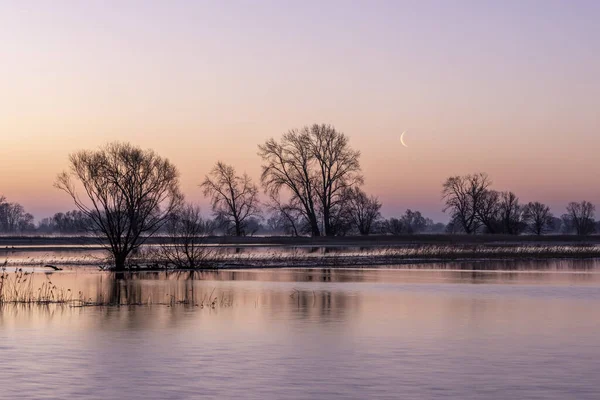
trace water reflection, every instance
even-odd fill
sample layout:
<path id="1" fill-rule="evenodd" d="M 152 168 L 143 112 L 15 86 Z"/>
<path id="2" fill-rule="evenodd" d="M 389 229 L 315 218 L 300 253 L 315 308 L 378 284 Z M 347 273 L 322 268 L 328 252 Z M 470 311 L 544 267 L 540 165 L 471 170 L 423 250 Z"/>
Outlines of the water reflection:
<path id="1" fill-rule="evenodd" d="M 398 398 L 502 398 L 594 399 L 599 397 L 596 371 L 600 370 L 600 318 L 600 278 L 596 264 L 562 261 L 549 264 L 494 264 L 497 269 L 468 270 L 468 264 L 443 265 L 438 269 L 406 268 L 235 270 L 183 272 L 143 272 L 116 274 L 76 268 L 52 274 L 52 282 L 113 306 L 73 308 L 66 305 L 35 306 L 5 305 L 0 310 L 0 349 L 3 360 L 0 376 L 1 398 L 154 398 Z M 211 297 L 232 299 L 231 306 L 202 308 L 196 305 Z M 36 284 L 46 277 L 35 272 Z M 172 305 L 169 298 L 182 301 Z"/>

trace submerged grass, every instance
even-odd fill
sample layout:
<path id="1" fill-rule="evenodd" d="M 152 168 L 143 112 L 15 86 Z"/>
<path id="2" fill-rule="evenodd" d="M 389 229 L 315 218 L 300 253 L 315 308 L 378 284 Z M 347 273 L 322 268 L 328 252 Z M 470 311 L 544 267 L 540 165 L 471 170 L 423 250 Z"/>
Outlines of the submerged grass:
<path id="1" fill-rule="evenodd" d="M 75 297 L 72 290 L 59 287 L 52 282 L 52 277 L 46 274 L 42 283 L 34 286 L 34 276 L 39 275 L 33 272 L 23 271 L 20 267 L 13 272 L 6 272 L 6 263 L 1 267 L 0 278 L 0 307 L 11 304 L 16 305 L 30 305 L 35 306 L 60 305 L 76 307 L 141 306 L 162 305 L 172 307 L 178 305 L 212 309 L 229 307 L 233 306 L 233 295 L 227 293 L 215 294 L 215 288 L 209 293 L 196 293 L 193 288 L 182 295 L 166 293 L 164 299 L 157 301 L 150 296 L 144 301 L 134 297 L 127 296 L 127 290 L 121 291 L 118 280 L 107 291 L 97 294 L 95 300 L 80 291 Z"/>
<path id="2" fill-rule="evenodd" d="M 14 303 L 27 304 L 65 304 L 73 302 L 73 296 L 71 290 L 57 287 L 51 280 L 50 276 L 46 274 L 46 280 L 36 289 L 34 289 L 33 280 L 34 272 L 25 272 L 21 269 L 17 269 L 11 273 L 7 272 L 4 266 L 0 275 L 0 304 Z"/>

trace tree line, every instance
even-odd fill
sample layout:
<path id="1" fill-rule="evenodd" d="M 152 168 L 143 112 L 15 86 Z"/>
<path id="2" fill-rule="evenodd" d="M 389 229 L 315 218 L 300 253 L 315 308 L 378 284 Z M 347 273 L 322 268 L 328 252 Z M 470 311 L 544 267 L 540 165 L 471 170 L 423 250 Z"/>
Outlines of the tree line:
<path id="1" fill-rule="evenodd" d="M 450 213 L 450 221 L 446 228 L 447 232 L 454 233 L 477 234 L 477 233 L 518 235 L 524 233 L 540 235 L 551 232 L 572 233 L 579 235 L 588 235 L 594 233 L 598 225 L 594 218 L 595 206 L 588 201 L 570 202 L 566 208 L 566 212 L 559 219 L 551 213 L 549 206 L 539 202 L 532 202 L 521 204 L 516 194 L 510 191 L 498 191 L 491 188 L 492 182 L 486 173 L 477 173 L 469 175 L 449 177 L 443 184 L 442 198 L 445 204 L 444 210 Z"/>
<path id="2" fill-rule="evenodd" d="M 193 242 L 193 237 L 216 233 L 243 236 L 261 232 L 280 232 L 290 235 L 321 236 L 387 234 L 395 235 L 429 232 L 508 234 L 564 232 L 586 235 L 595 232 L 594 205 L 586 201 L 569 203 L 565 214 L 558 218 L 553 216 L 548 206 L 538 202 L 522 204 L 513 192 L 492 190 L 490 177 L 483 173 L 450 177 L 442 185 L 443 210 L 451 215 L 448 225 L 436 224 L 418 211 L 408 210 L 398 218 L 383 219 L 380 212 L 382 205 L 377 197 L 365 193 L 362 187 L 365 181 L 360 164 L 360 152 L 351 147 L 347 136 L 330 125 L 314 125 L 287 131 L 278 139 L 272 138 L 258 146 L 258 155 L 262 161 L 260 184 L 255 183 L 246 173 L 239 174 L 230 164 L 219 160 L 199 184 L 205 197 L 209 199 L 213 218 L 209 220 L 203 218 L 195 205 L 186 202 L 179 188 L 179 173 L 175 165 L 151 150 L 145 150 L 128 143 L 114 142 L 96 150 L 82 150 L 69 155 L 69 170 L 58 174 L 55 187 L 69 194 L 77 210 L 56 214 L 33 227 L 33 217 L 19 205 L 0 198 L 0 229 L 4 232 L 24 232 L 28 231 L 72 233 L 85 231 L 101 238 L 112 255 L 118 270 L 124 268 L 127 258 L 141 247 L 149 236 L 165 232 L 176 238 L 178 243 Z M 260 198 L 261 188 L 267 199 L 264 203 Z"/>
<path id="3" fill-rule="evenodd" d="M 8 233 L 27 232 L 35 230 L 34 219 L 33 215 L 27 213 L 22 205 L 12 202 L 8 202 L 4 196 L 0 195 L 0 232 Z"/>

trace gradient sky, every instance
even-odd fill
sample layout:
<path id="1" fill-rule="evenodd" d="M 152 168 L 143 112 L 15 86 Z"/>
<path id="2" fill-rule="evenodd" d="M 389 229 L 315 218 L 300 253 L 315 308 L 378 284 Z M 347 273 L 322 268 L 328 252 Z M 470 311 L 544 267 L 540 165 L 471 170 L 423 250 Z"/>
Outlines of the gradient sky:
<path id="1" fill-rule="evenodd" d="M 600 206 L 600 25 L 600 1 L 248 1 L 3 1 L 0 9 L 0 193 L 39 217 L 74 208 L 65 194 L 51 187 L 57 173 L 66 168 L 68 154 L 79 149 L 96 147 L 113 140 L 125 140 L 152 149 L 176 162 L 182 174 L 182 185 L 187 198 L 207 206 L 197 185 L 218 159 L 230 163 L 258 180 L 261 167 L 256 145 L 291 128 L 314 123 L 331 123 L 350 137 L 352 146 L 361 150 L 367 191 L 379 196 L 389 217 L 407 208 L 418 209 L 437 220 L 446 220 L 440 199 L 441 183 L 450 175 L 484 171 L 490 175 L 497 190 L 514 190 L 522 201 L 539 200 L 549 203 L 559 216 L 568 201 L 587 199 Z M 407 149 L 400 146 L 399 135 L 406 129 Z"/>

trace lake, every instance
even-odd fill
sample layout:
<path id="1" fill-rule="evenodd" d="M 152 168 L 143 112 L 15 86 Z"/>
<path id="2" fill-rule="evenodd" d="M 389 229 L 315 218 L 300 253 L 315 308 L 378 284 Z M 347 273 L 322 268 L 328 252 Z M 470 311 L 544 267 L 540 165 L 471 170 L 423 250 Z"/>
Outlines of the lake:
<path id="1" fill-rule="evenodd" d="M 549 261 L 541 263 L 493 263 L 405 265 L 400 268 L 278 269 L 227 270 L 192 273 L 137 273 L 124 277 L 79 266 L 47 275 L 40 269 L 30 268 L 36 287 L 46 282 L 94 302 L 118 303 L 122 306 L 19 305 L 5 304 L 0 310 L 0 398 L 182 399 L 197 398 L 286 399 L 310 398 L 557 399 L 600 399 L 600 264 L 596 261 Z"/>

